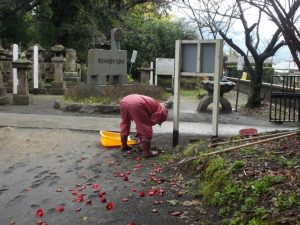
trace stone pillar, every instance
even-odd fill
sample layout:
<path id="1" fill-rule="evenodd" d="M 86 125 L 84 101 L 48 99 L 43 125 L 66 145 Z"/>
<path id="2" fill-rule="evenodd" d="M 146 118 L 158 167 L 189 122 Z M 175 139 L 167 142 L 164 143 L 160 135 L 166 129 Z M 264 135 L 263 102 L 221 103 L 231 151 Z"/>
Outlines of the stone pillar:
<path id="1" fill-rule="evenodd" d="M 51 59 L 54 69 L 54 80 L 55 81 L 51 82 L 51 88 L 49 89 L 49 93 L 53 95 L 64 95 L 64 93 L 66 88 L 66 84 L 63 78 L 63 64 L 65 60 L 64 61 L 63 55 L 64 51 L 64 47 L 61 45 L 56 45 L 52 47 L 51 50 L 52 51 L 54 56 Z"/>
<path id="2" fill-rule="evenodd" d="M 120 28 L 116 28 L 111 30 L 111 50 L 121 50 L 122 31 Z M 119 82 L 119 77 L 117 77 L 118 80 L 115 79 L 117 78 L 113 75 L 110 75 L 109 78 L 109 83 L 111 84 L 115 84 Z M 127 80 L 127 77 L 126 78 Z"/>
<path id="3" fill-rule="evenodd" d="M 139 67 L 138 70 L 138 72 L 139 70 L 141 74 L 140 77 L 140 82 L 143 84 L 150 84 L 150 72 L 155 70 L 150 68 Z"/>
<path id="4" fill-rule="evenodd" d="M 44 55 L 45 49 L 41 46 L 38 44 L 34 45 L 38 47 L 38 88 L 36 89 L 34 89 L 33 72 L 33 67 L 31 72 L 29 75 L 29 89 L 30 93 L 39 94 L 45 94 L 46 92 L 44 78 L 45 80 L 44 59 Z M 34 58 L 34 46 L 33 46 L 28 49 L 27 50 L 27 57 L 32 61 L 34 61 L 33 56 Z"/>
<path id="5" fill-rule="evenodd" d="M 22 53 L 21 57 L 18 59 L 12 62 L 12 66 L 17 69 L 18 83 L 17 90 L 17 94 L 13 94 L 13 104 L 16 105 L 28 105 L 32 102 L 32 98 L 29 94 L 28 78 L 28 74 L 32 67 L 32 61 L 28 60 L 25 55 L 26 54 Z"/>
<path id="6" fill-rule="evenodd" d="M 77 66 L 76 59 L 77 59 L 76 55 L 76 51 L 73 49 L 66 49 L 66 60 L 64 64 L 65 71 L 64 74 L 64 81 L 68 82 L 67 83 L 67 86 L 71 86 L 75 85 L 81 81 L 81 79 L 80 75 L 77 70 Z"/>

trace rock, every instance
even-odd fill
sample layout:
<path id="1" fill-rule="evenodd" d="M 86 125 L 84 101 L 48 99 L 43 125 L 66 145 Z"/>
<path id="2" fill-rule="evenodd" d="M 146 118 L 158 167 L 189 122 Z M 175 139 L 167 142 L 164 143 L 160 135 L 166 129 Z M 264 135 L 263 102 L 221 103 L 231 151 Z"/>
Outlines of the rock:
<path id="1" fill-rule="evenodd" d="M 65 110 L 68 111 L 72 112 L 76 112 L 80 111 L 83 106 L 82 104 L 68 104 L 70 105 L 66 105 Z"/>
<path id="2" fill-rule="evenodd" d="M 79 112 L 84 113 L 92 114 L 93 113 L 97 111 L 97 110 L 96 106 L 90 105 L 83 105 L 81 109 L 80 108 Z"/>

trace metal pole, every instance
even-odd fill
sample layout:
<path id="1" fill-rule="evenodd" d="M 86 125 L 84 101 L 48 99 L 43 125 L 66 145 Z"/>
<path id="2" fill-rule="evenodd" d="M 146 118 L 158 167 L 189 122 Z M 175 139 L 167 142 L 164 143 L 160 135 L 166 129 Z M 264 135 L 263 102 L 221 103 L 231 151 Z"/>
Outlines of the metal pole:
<path id="1" fill-rule="evenodd" d="M 174 108 L 173 131 L 173 147 L 177 146 L 179 142 L 179 108 L 180 98 L 179 94 L 180 88 L 180 76 L 181 70 L 180 72 L 181 64 L 181 40 L 177 40 L 176 42 L 175 53 L 175 71 L 174 90 Z"/>

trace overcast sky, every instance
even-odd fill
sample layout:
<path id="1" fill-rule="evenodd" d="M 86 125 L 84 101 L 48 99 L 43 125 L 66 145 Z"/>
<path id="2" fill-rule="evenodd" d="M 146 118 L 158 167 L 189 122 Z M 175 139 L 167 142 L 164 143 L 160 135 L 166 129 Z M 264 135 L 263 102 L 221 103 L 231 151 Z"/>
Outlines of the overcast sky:
<path id="1" fill-rule="evenodd" d="M 259 48 L 264 49 L 267 43 L 271 38 L 274 33 L 277 29 L 277 26 L 266 18 L 261 19 L 259 35 L 260 34 L 261 43 Z M 244 30 L 241 23 L 240 22 L 236 22 L 233 27 L 232 32 L 230 36 L 236 43 L 240 43 L 239 46 L 246 51 L 246 47 L 244 45 Z M 286 47 L 281 47 L 283 48 L 279 49 L 273 58 L 273 63 L 275 64 L 284 61 L 292 61 L 292 58 L 288 48 Z M 187 13 L 189 13 L 190 12 L 181 7 L 181 8 L 174 6 L 172 9 L 171 13 L 175 15 L 177 17 L 182 17 L 186 19 L 188 19 Z M 250 27 L 256 21 L 257 17 L 257 13 L 254 11 L 248 11 L 246 16 L 248 24 Z"/>

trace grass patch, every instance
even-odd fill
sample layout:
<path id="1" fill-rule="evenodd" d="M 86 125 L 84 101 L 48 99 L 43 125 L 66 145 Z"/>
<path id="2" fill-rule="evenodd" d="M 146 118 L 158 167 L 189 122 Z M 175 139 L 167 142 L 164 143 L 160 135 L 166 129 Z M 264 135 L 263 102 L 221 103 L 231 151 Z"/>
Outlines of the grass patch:
<path id="1" fill-rule="evenodd" d="M 300 159 L 299 135 L 287 140 L 280 140 L 275 142 L 238 149 L 236 151 L 207 157 L 203 153 L 219 149 L 220 148 L 211 149 L 203 148 L 203 142 L 195 143 L 189 145 L 182 151 L 182 157 L 196 156 L 196 158 L 188 163 L 190 167 L 186 167 L 193 171 L 197 171 L 193 176 L 197 182 L 196 186 L 198 193 L 210 207 L 215 207 L 218 211 L 217 216 L 221 217 L 221 224 L 238 225 L 265 225 L 288 224 L 300 224 L 298 215 L 300 214 L 300 175 Z"/>

